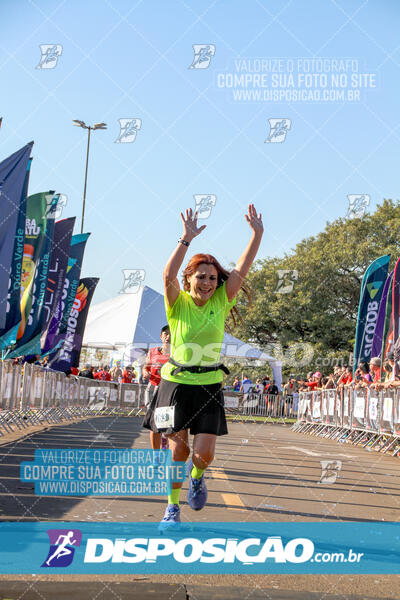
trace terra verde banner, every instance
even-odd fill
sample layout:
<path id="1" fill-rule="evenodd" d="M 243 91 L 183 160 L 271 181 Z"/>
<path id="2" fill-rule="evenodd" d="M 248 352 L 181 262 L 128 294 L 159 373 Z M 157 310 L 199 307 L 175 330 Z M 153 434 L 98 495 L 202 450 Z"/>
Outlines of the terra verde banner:
<path id="1" fill-rule="evenodd" d="M 6 325 L 7 299 L 9 287 L 9 278 L 12 263 L 15 238 L 20 212 L 21 202 L 26 181 L 26 175 L 33 143 L 31 142 L 0 163 L 0 263 L 2 267 L 0 270 L 0 329 L 4 329 Z"/>

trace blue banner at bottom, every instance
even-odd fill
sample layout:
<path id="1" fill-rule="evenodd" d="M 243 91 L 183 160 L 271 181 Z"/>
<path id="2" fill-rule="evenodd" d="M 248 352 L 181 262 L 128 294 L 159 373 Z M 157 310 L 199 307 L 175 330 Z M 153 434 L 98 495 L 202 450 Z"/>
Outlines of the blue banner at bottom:
<path id="1" fill-rule="evenodd" d="M 208 523 L 183 523 L 175 529 L 159 530 L 159 523 L 92 523 L 52 522 L 26 523 L 2 522 L 0 526 L 0 574 L 7 574 L 108 574 L 185 574 L 268 574 L 400 574 L 400 523 L 328 523 L 314 522 L 300 523 L 230 522 Z"/>

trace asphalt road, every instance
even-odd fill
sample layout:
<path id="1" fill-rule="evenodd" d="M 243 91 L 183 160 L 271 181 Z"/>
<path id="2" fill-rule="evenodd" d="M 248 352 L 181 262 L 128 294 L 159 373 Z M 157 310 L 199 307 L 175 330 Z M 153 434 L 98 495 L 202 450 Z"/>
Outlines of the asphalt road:
<path id="1" fill-rule="evenodd" d="M 230 434 L 218 440 L 216 459 L 208 473 L 209 500 L 204 511 L 193 513 L 186 503 L 186 483 L 182 495 L 182 521 L 247 521 L 252 522 L 275 521 L 400 521 L 400 476 L 398 459 L 343 444 L 292 432 L 288 426 L 268 424 L 234 423 L 229 426 Z M 5 576 L 0 576 L 0 598 L 29 600 L 41 596 L 63 598 L 63 593 L 79 598 L 100 598 L 110 584 L 120 592 L 110 593 L 107 597 L 142 598 L 183 598 L 277 599 L 358 598 L 400 598 L 400 576 L 365 575 L 293 576 L 284 575 L 144 576 Z M 150 448 L 147 431 L 141 429 L 141 419 L 106 417 L 52 427 L 0 445 L 0 519 L 22 521 L 75 521 L 106 522 L 159 521 L 164 513 L 165 501 L 164 497 L 103 498 L 39 497 L 35 495 L 31 484 L 19 481 L 19 463 L 31 459 L 36 448 Z M 335 484 L 320 484 L 322 460 L 339 460 L 343 464 Z M 78 587 L 85 580 L 88 587 Z"/>

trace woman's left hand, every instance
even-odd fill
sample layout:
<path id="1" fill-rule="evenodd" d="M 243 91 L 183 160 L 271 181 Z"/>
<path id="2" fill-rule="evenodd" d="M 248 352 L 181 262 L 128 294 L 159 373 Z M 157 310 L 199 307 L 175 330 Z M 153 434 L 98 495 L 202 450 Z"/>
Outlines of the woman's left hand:
<path id="1" fill-rule="evenodd" d="M 257 217 L 257 212 L 253 204 L 248 205 L 248 213 L 244 216 L 247 222 L 256 234 L 262 235 L 264 230 L 263 227 L 261 212 Z"/>

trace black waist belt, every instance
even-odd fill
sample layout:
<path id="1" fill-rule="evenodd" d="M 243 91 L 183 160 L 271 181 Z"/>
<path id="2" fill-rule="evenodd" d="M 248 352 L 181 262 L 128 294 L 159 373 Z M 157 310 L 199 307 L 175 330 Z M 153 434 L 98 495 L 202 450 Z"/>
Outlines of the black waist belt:
<path id="1" fill-rule="evenodd" d="M 193 365 L 191 366 L 178 363 L 170 357 L 168 362 L 177 367 L 171 371 L 171 375 L 174 376 L 179 373 L 186 371 L 192 373 L 199 374 L 203 373 L 214 372 L 218 370 L 222 370 L 225 374 L 229 375 L 230 373 L 229 369 L 222 363 L 217 364 L 208 366 L 199 366 Z"/>

